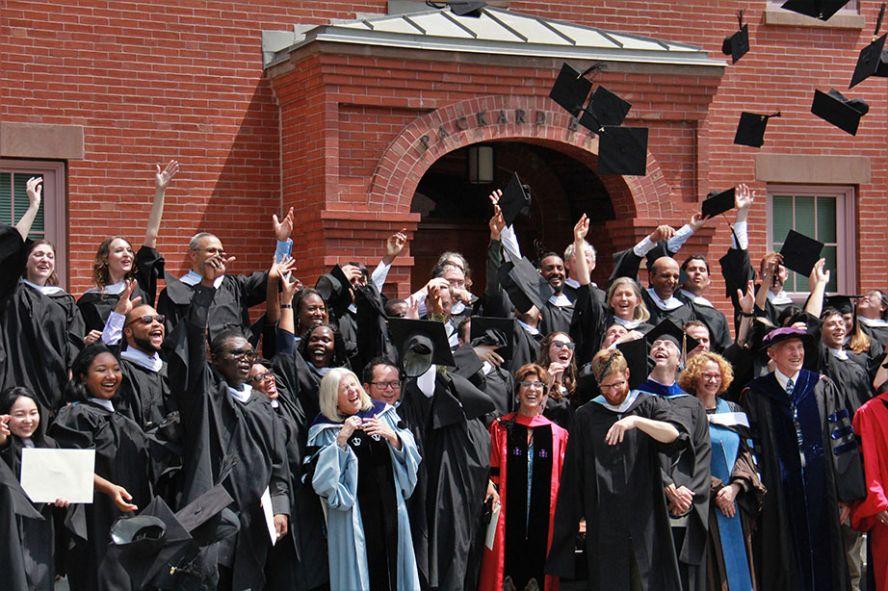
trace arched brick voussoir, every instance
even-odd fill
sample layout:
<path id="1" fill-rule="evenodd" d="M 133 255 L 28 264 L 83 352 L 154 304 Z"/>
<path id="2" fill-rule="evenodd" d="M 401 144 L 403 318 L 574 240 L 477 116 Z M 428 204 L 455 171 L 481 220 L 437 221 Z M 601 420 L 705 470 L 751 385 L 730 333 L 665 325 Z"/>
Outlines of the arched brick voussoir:
<path id="1" fill-rule="evenodd" d="M 395 213 L 409 213 L 412 198 L 423 175 L 441 157 L 453 151 L 473 144 L 503 141 L 520 141 L 539 144 L 564 153 L 590 166 L 594 171 L 597 167 L 598 138 L 582 127 L 572 126 L 570 116 L 547 98 L 487 96 L 456 102 L 416 118 L 390 143 L 379 159 L 368 187 L 368 203 L 380 210 Z M 602 175 L 602 180 L 609 191 L 617 217 L 661 218 L 671 212 L 670 196 L 671 190 L 653 153 L 647 152 L 647 176 L 641 177 Z M 507 122 L 498 122 L 502 112 Z M 523 122 L 519 121 L 518 113 L 523 113 Z"/>

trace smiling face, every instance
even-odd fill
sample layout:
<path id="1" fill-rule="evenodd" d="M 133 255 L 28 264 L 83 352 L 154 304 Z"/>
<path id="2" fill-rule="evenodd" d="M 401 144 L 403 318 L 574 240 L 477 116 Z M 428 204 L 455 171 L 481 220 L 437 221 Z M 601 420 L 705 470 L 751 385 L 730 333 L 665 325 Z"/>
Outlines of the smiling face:
<path id="1" fill-rule="evenodd" d="M 680 351 L 677 345 L 672 340 L 660 338 L 654 341 L 651 347 L 650 357 L 655 363 L 657 367 L 675 370 L 679 364 Z"/>
<path id="2" fill-rule="evenodd" d="M 90 396 L 97 398 L 109 400 L 116 395 L 122 380 L 122 374 L 119 363 L 112 353 L 104 352 L 98 354 L 91 362 L 85 375 L 80 377 Z"/>
<path id="3" fill-rule="evenodd" d="M 678 263 L 670 257 L 663 256 L 657 259 L 652 266 L 650 281 L 654 290 L 661 299 L 667 299 L 673 295 L 678 286 L 680 271 Z"/>
<path id="4" fill-rule="evenodd" d="M 544 383 L 538 374 L 529 372 L 519 384 L 518 392 L 519 412 L 525 416 L 535 416 L 541 414 L 545 408 L 547 397 Z"/>
<path id="5" fill-rule="evenodd" d="M 613 311 L 614 315 L 623 320 L 633 320 L 635 315 L 635 311 L 639 303 L 639 298 L 632 287 L 628 284 L 624 283 L 616 287 L 608 303 Z"/>
<path id="6" fill-rule="evenodd" d="M 563 260 L 558 255 L 550 255 L 541 260 L 540 267 L 540 272 L 543 277 L 556 292 L 560 292 L 564 285 L 565 271 Z"/>
<path id="7" fill-rule="evenodd" d="M 803 368 L 805 354 L 804 345 L 801 339 L 790 339 L 776 344 L 768 348 L 767 352 L 769 357 L 774 360 L 776 367 L 783 375 L 792 376 Z"/>
<path id="8" fill-rule="evenodd" d="M 329 322 L 325 303 L 319 294 L 310 293 L 299 301 L 298 316 L 298 327 L 303 330 Z"/>
<path id="9" fill-rule="evenodd" d="M 684 269 L 686 277 L 684 284 L 684 288 L 698 296 L 710 285 L 711 281 L 708 268 L 704 260 L 695 258 L 688 261 Z"/>
<path id="10" fill-rule="evenodd" d="M 317 368 L 327 367 L 332 363 L 334 351 L 334 333 L 328 326 L 319 326 L 311 331 L 308 337 L 306 352 L 308 361 Z"/>
<path id="11" fill-rule="evenodd" d="M 548 355 L 550 361 L 568 364 L 572 360 L 574 351 L 574 344 L 568 335 L 559 332 L 553 334 L 552 339 L 549 344 Z"/>
<path id="12" fill-rule="evenodd" d="M 372 372 L 371 383 L 364 385 L 368 393 L 372 399 L 389 404 L 393 406 L 397 403 L 401 395 L 400 375 L 397 368 L 390 365 L 379 364 L 374 366 Z"/>
<path id="13" fill-rule="evenodd" d="M 52 276 L 55 270 L 55 252 L 53 247 L 46 243 L 37 243 L 30 252 L 27 258 L 25 275 L 28 281 L 42 286 L 47 284 L 47 282 Z"/>
<path id="14" fill-rule="evenodd" d="M 826 317 L 822 320 L 821 335 L 823 343 L 828 347 L 834 349 L 839 349 L 843 348 L 846 335 L 847 335 L 847 325 L 842 315 L 837 312 Z"/>
<path id="15" fill-rule="evenodd" d="M 875 319 L 881 318 L 885 313 L 888 306 L 884 301 L 882 292 L 877 290 L 872 290 L 859 300 L 857 307 L 858 314 L 866 318 Z"/>
<path id="16" fill-rule="evenodd" d="M 615 406 L 619 406 L 626 398 L 629 392 L 629 377 L 630 373 L 627 368 L 624 372 L 611 372 L 605 375 L 601 380 L 599 384 L 599 388 L 608 403 Z"/>
<path id="17" fill-rule="evenodd" d="M 233 336 L 224 340 L 219 350 L 219 354 L 213 357 L 213 365 L 231 387 L 238 387 L 248 379 L 249 373 L 256 356 L 252 346 L 243 336 Z"/>
<path id="18" fill-rule="evenodd" d="M 257 391 L 264 394 L 271 400 L 277 399 L 279 395 L 274 374 L 272 370 L 259 363 L 254 363 L 251 367 L 249 373 L 249 382 L 252 388 Z"/>
<path id="19" fill-rule="evenodd" d="M 192 269 L 199 274 L 203 273 L 204 263 L 210 258 L 224 253 L 223 246 L 219 238 L 213 235 L 205 235 L 198 239 L 194 247 L 190 252 L 190 256 L 192 264 Z"/>
<path id="20" fill-rule="evenodd" d="M 133 250 L 129 242 L 122 238 L 115 238 L 108 246 L 107 260 L 109 280 L 113 283 L 121 280 L 133 270 L 134 255 Z"/>
<path id="21" fill-rule="evenodd" d="M 12 434 L 21 439 L 30 438 L 38 429 L 40 422 L 40 413 L 34 400 L 25 396 L 19 396 L 9 410 L 10 419 L 8 426 Z"/>
<path id="22" fill-rule="evenodd" d="M 614 324 L 607 329 L 601 346 L 602 350 L 608 348 L 612 345 L 619 339 L 629 333 L 628 330 L 623 326 L 618 324 Z"/>
<path id="23" fill-rule="evenodd" d="M 704 366 L 696 381 L 695 388 L 697 396 L 708 398 L 714 398 L 719 394 L 723 381 L 720 367 L 715 361 L 708 361 Z"/>
<path id="24" fill-rule="evenodd" d="M 695 325 L 686 327 L 686 333 L 689 337 L 697 340 L 701 345 L 694 351 L 697 353 L 704 351 L 710 351 L 710 334 L 707 326 Z"/>
<path id="25" fill-rule="evenodd" d="M 145 305 L 136 307 L 127 315 L 124 333 L 127 339 L 128 344 L 149 355 L 160 351 L 165 337 L 165 327 L 155 309 L 150 306 Z M 145 322 L 146 318 L 149 322 Z"/>
<path id="26" fill-rule="evenodd" d="M 338 386 L 337 403 L 337 410 L 339 414 L 346 417 L 355 415 L 361 409 L 361 388 L 354 376 L 350 375 L 344 375 L 340 381 Z"/>

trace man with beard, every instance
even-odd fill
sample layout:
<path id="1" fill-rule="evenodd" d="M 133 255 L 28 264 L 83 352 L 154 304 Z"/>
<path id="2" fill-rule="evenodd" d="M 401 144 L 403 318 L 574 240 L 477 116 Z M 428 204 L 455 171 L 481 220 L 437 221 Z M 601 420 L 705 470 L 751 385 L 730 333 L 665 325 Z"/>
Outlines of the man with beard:
<path id="1" fill-rule="evenodd" d="M 850 403 L 829 377 L 804 369 L 805 345 L 812 337 L 802 329 L 786 327 L 772 330 L 764 337 L 763 345 L 775 366 L 774 371 L 752 381 L 741 396 L 753 429 L 758 435 L 757 453 L 762 482 L 767 489 L 759 527 L 754 542 L 759 589 L 804 589 L 813 591 L 846 590 L 851 588 L 841 525 L 848 518 L 849 504 L 864 497 L 865 491 L 858 447 L 851 425 Z"/>
<path id="2" fill-rule="evenodd" d="M 240 524 L 238 533 L 211 546 L 208 559 L 218 570 L 218 589 L 238 591 L 263 588 L 266 557 L 271 544 L 261 503 L 263 495 L 270 502 L 278 539 L 287 534 L 289 509 L 285 439 L 280 422 L 275 420 L 268 398 L 253 391 L 247 380 L 255 354 L 249 342 L 236 329 L 225 329 L 213 337 L 207 357 L 207 322 L 216 292 L 217 279 L 225 277 L 226 265 L 232 261 L 217 255 L 205 260 L 187 313 L 170 337 L 169 372 L 171 388 L 182 418 L 184 456 L 182 504 L 190 503 L 218 484 L 222 484 L 234 500 L 231 508 L 238 516 Z"/>

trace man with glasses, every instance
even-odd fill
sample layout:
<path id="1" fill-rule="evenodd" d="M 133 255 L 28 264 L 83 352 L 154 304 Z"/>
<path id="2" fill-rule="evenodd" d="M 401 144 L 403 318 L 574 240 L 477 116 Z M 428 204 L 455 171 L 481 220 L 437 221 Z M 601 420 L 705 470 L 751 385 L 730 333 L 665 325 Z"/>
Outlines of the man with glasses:
<path id="1" fill-rule="evenodd" d="M 397 407 L 400 403 L 401 391 L 400 371 L 397 366 L 387 359 L 382 357 L 377 357 L 370 361 L 365 367 L 362 373 L 363 387 L 372 399 Z"/>

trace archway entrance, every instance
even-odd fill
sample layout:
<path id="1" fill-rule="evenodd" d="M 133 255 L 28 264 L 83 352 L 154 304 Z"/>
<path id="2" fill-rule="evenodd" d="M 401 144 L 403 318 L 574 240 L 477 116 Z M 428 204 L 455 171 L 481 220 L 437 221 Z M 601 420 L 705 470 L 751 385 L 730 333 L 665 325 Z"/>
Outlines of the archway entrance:
<path id="1" fill-rule="evenodd" d="M 467 257 L 472 269 L 473 293 L 483 293 L 486 275 L 486 252 L 489 239 L 488 221 L 492 213 L 488 195 L 495 189 L 504 187 L 513 171 L 517 172 L 523 183 L 531 186 L 533 199 L 530 214 L 516 220 L 516 229 L 523 254 L 534 261 L 545 251 L 562 252 L 571 241 L 573 225 L 582 213 L 588 213 L 592 223 L 591 240 L 599 250 L 599 261 L 609 253 L 600 251 L 608 246 L 596 240 L 594 229 L 603 230 L 606 222 L 615 219 L 615 210 L 608 189 L 587 162 L 558 149 L 559 144 L 543 141 L 508 141 L 504 140 L 466 146 L 443 155 L 429 167 L 418 183 L 411 205 L 411 212 L 421 215 L 411 246 L 415 266 L 411 275 L 411 287 L 416 290 L 426 282 L 440 254 L 448 250 L 458 251 Z M 472 182 L 469 163 L 472 149 L 480 145 L 492 147 L 493 153 L 493 182 Z M 607 270 L 600 267 L 594 275 L 598 278 Z"/>

